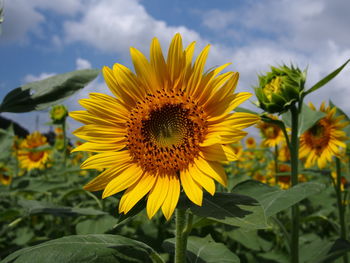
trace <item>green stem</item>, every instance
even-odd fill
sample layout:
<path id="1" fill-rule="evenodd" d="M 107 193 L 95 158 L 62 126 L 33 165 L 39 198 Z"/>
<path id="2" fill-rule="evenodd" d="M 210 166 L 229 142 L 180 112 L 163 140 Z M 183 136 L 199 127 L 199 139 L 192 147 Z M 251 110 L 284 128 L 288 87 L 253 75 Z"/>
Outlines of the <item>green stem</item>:
<path id="1" fill-rule="evenodd" d="M 341 166 L 340 159 L 338 158 L 336 158 L 336 176 L 337 176 L 335 188 L 336 191 L 337 203 L 339 215 L 340 225 L 340 235 L 342 239 L 346 239 L 346 234 L 345 215 L 345 208 L 342 201 L 341 190 L 341 176 L 342 178 L 341 170 Z M 348 257 L 346 252 L 343 257 L 343 261 L 344 263 L 348 263 Z"/>
<path id="2" fill-rule="evenodd" d="M 298 185 L 298 161 L 299 157 L 298 155 L 299 149 L 298 126 L 299 112 L 296 106 L 294 104 L 291 109 L 291 121 L 292 125 L 291 138 L 291 146 L 290 150 L 291 154 L 291 178 L 292 186 Z M 299 261 L 299 207 L 298 203 L 292 206 L 292 213 L 291 236 L 291 263 L 298 263 Z"/>
<path id="3" fill-rule="evenodd" d="M 176 222 L 175 243 L 175 263 L 184 263 L 186 259 L 186 258 L 187 236 L 185 235 L 184 234 L 186 219 L 186 210 L 177 208 L 176 211 Z"/>
<path id="4" fill-rule="evenodd" d="M 275 185 L 278 185 L 278 178 L 279 180 L 278 175 L 279 170 L 278 167 L 278 146 L 276 143 L 274 150 L 274 161 L 275 177 Z"/>
<path id="5" fill-rule="evenodd" d="M 65 119 L 62 123 L 63 139 L 63 152 L 64 162 L 64 166 L 66 165 L 67 155 L 67 143 L 66 128 L 66 121 Z"/>

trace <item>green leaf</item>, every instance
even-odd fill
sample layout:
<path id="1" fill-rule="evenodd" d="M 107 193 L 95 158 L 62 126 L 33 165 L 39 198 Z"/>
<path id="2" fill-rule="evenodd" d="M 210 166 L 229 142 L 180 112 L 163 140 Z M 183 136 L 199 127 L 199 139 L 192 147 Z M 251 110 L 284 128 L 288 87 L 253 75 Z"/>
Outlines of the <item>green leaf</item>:
<path id="1" fill-rule="evenodd" d="M 337 116 L 344 115 L 345 117 L 345 121 L 349 122 L 350 124 L 350 119 L 348 115 L 341 109 L 334 104 L 330 99 L 329 102 L 329 106 L 334 107 L 336 107 L 337 110 L 336 113 Z M 346 132 L 347 137 L 350 137 L 350 125 L 348 125 L 342 129 L 345 133 Z"/>
<path id="2" fill-rule="evenodd" d="M 342 239 L 338 239 L 334 242 L 323 240 L 318 237 L 312 240 L 307 244 L 303 244 L 300 248 L 300 263 L 329 263 L 334 262 L 334 260 L 342 256 L 346 253 L 350 252 L 350 242 L 346 240 Z"/>
<path id="3" fill-rule="evenodd" d="M 262 258 L 268 260 L 267 262 L 287 263 L 291 262 L 290 261 L 290 258 L 283 252 L 277 251 L 273 251 L 273 250 L 268 252 L 262 253 L 257 254 Z M 265 262 L 267 261 L 263 261 L 261 262 Z"/>
<path id="4" fill-rule="evenodd" d="M 240 228 L 239 229 L 235 229 L 227 233 L 229 237 L 238 242 L 247 248 L 251 250 L 259 251 L 262 250 L 266 251 L 271 249 L 272 245 L 273 245 L 272 242 L 269 242 L 263 239 L 258 235 L 258 231 L 256 230 L 248 230 Z"/>
<path id="5" fill-rule="evenodd" d="M 303 104 L 301 113 L 299 114 L 298 135 L 299 136 L 309 129 L 315 124 L 322 118 L 326 116 L 327 115 L 323 112 L 319 111 L 315 111 L 313 110 L 305 104 Z M 286 125 L 286 126 L 291 128 L 291 114 L 289 111 L 283 114 L 282 115 L 282 119 Z"/>
<path id="6" fill-rule="evenodd" d="M 4 259 L 1 263 L 80 263 L 87 262 L 94 263 L 136 262 L 142 263 L 161 262 L 152 260 L 154 257 L 159 258 L 155 251 L 144 243 L 117 235 L 84 235 L 68 236 L 42 243 L 38 245 L 21 249 L 13 253 Z"/>
<path id="7" fill-rule="evenodd" d="M 263 206 L 266 217 L 272 216 L 286 209 L 308 197 L 320 192 L 325 189 L 325 185 L 317 183 L 309 182 L 305 183 L 301 183 L 287 190 L 282 190 L 276 187 L 271 187 L 258 181 L 250 180 L 239 184 L 232 190 L 235 193 L 243 193 L 256 199 Z"/>
<path id="8" fill-rule="evenodd" d="M 305 96 L 315 91 L 320 88 L 326 84 L 340 73 L 345 66 L 349 63 L 350 59 L 349 59 L 342 65 L 334 71 L 332 72 L 324 78 L 318 82 L 305 92 L 304 95 Z"/>
<path id="9" fill-rule="evenodd" d="M 92 219 L 88 219 L 78 223 L 76 226 L 76 230 L 77 234 L 81 235 L 84 234 L 102 234 L 112 229 L 115 224 L 116 224 L 116 220 L 113 216 L 109 215 L 105 215 L 97 218 Z"/>
<path id="10" fill-rule="evenodd" d="M 101 215 L 106 214 L 105 212 L 98 210 L 97 210 L 90 208 L 78 208 L 72 207 L 60 206 L 50 203 L 43 202 L 34 200 L 20 200 L 18 205 L 22 206 L 29 215 L 36 214 L 50 214 L 58 216 L 66 216 L 89 215 Z"/>
<path id="11" fill-rule="evenodd" d="M 189 236 L 187 244 L 186 259 L 187 262 L 208 263 L 239 263 L 240 259 L 223 244 L 221 243 L 216 243 L 209 235 L 204 238 Z M 174 253 L 175 242 L 175 238 L 165 240 L 163 244 L 163 248 L 170 253 Z"/>
<path id="12" fill-rule="evenodd" d="M 57 75 L 38 81 L 30 83 L 10 91 L 4 98 L 0 106 L 0 112 L 13 112 L 18 113 L 44 109 L 54 104 L 60 103 L 63 100 L 72 95 L 77 91 L 81 89 L 98 76 L 100 70 L 94 69 L 85 69 Z"/>
<path id="13" fill-rule="evenodd" d="M 12 147 L 13 143 L 14 135 L 13 125 L 10 125 L 7 130 L 1 129 L 0 130 L 0 160 L 3 159 L 5 159 L 11 156 L 12 151 Z"/>
<path id="14" fill-rule="evenodd" d="M 68 182 L 64 182 L 60 180 L 50 180 L 44 181 L 43 179 L 39 178 L 31 178 L 28 182 L 29 184 L 24 188 L 19 190 L 21 191 L 40 192 L 49 192 L 54 191 L 60 189 L 64 189 L 69 187 L 72 185 Z"/>
<path id="15" fill-rule="evenodd" d="M 234 193 L 215 193 L 214 197 L 209 194 L 205 193 L 203 197 L 203 201 L 202 206 L 198 206 L 188 200 L 186 196 L 182 195 L 180 198 L 178 207 L 186 208 L 190 208 L 193 214 L 211 219 L 215 221 L 230 225 L 251 229 L 262 229 L 268 227 L 267 224 L 265 215 L 262 206 L 254 199 L 248 196 Z"/>

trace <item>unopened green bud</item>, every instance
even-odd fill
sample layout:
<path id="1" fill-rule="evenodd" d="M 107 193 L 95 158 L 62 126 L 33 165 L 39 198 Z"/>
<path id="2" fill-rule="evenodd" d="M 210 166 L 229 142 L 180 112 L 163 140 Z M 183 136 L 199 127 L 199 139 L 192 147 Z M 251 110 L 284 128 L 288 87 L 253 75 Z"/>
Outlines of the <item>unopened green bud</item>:
<path id="1" fill-rule="evenodd" d="M 66 117 L 68 116 L 68 112 L 66 107 L 63 105 L 56 105 L 52 107 L 50 113 L 51 120 L 52 120 L 54 124 L 59 124 L 65 121 Z"/>
<path id="2" fill-rule="evenodd" d="M 271 67 L 271 72 L 269 72 L 265 75 L 259 77 L 259 86 L 255 88 L 255 93 L 259 101 L 259 107 L 265 111 L 269 113 L 282 113 L 288 110 L 295 102 L 299 101 L 302 92 L 304 88 L 304 84 L 306 79 L 306 72 L 296 68 L 292 65 L 289 67 L 284 65 L 278 68 Z"/>

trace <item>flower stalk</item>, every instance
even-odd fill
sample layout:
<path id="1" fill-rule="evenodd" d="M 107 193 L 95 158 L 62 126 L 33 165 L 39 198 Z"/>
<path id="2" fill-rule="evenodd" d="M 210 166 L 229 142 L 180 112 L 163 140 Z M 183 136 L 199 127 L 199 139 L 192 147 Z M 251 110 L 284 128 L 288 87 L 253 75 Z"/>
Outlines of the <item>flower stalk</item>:
<path id="1" fill-rule="evenodd" d="M 298 130 L 298 126 L 299 112 L 295 104 L 291 108 L 291 124 L 292 122 L 291 139 L 290 151 L 291 155 L 291 177 L 292 187 L 298 184 L 298 173 L 299 145 Z M 299 226 L 300 222 L 299 215 L 299 207 L 298 203 L 292 206 L 292 213 L 291 236 L 291 263 L 299 263 Z"/>
<path id="2" fill-rule="evenodd" d="M 336 176 L 335 189 L 337 200 L 337 204 L 339 216 L 340 230 L 340 237 L 345 240 L 347 236 L 346 232 L 345 215 L 345 207 L 343 203 L 341 191 L 341 177 L 342 179 L 341 166 L 340 159 L 336 157 Z M 347 254 L 346 252 L 343 257 L 343 261 L 344 263 L 348 263 L 349 261 Z"/>
<path id="3" fill-rule="evenodd" d="M 178 209 L 180 208 L 176 209 L 176 231 L 175 236 L 176 234 L 175 241 L 175 263 L 182 263 L 186 262 L 186 255 L 187 241 L 189 233 L 191 232 L 193 219 L 193 215 L 189 212 L 186 218 L 186 209 Z"/>

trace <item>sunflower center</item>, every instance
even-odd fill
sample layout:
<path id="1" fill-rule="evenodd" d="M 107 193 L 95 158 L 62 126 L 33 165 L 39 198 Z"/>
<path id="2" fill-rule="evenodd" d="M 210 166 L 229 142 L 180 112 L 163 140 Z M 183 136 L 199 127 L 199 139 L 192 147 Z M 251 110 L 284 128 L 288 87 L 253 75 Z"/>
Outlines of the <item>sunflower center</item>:
<path id="1" fill-rule="evenodd" d="M 326 119 L 321 119 L 321 120 L 308 130 L 305 135 L 305 140 L 306 144 L 316 150 L 317 154 L 320 154 L 328 145 L 330 138 L 330 131 L 329 127 L 330 125 L 327 121 Z"/>
<path id="2" fill-rule="evenodd" d="M 177 146 L 181 145 L 184 141 L 185 137 L 192 131 L 192 123 L 187 118 L 188 110 L 183 109 L 180 105 L 166 105 L 159 109 L 155 110 L 150 113 L 150 117 L 148 120 L 144 120 L 142 130 L 143 134 L 147 140 L 151 141 L 160 147 L 168 147 Z"/>
<path id="3" fill-rule="evenodd" d="M 39 161 L 43 158 L 44 153 L 43 151 L 40 151 L 36 152 L 30 152 L 29 155 L 29 159 L 34 162 L 38 162 Z"/>
<path id="4" fill-rule="evenodd" d="M 138 163 L 143 169 L 151 173 L 175 173 L 187 168 L 199 154 L 200 151 L 199 144 L 204 141 L 207 130 L 206 118 L 203 110 L 199 107 L 195 101 L 181 93 L 176 93 L 162 90 L 156 95 L 148 95 L 143 101 L 138 103 L 131 113 L 127 126 L 127 146 L 134 161 Z"/>
<path id="5" fill-rule="evenodd" d="M 280 127 L 274 126 L 270 125 L 272 126 L 267 127 L 264 132 L 265 132 L 266 137 L 272 139 L 276 138 L 277 137 L 278 137 L 280 129 L 278 128 Z"/>

